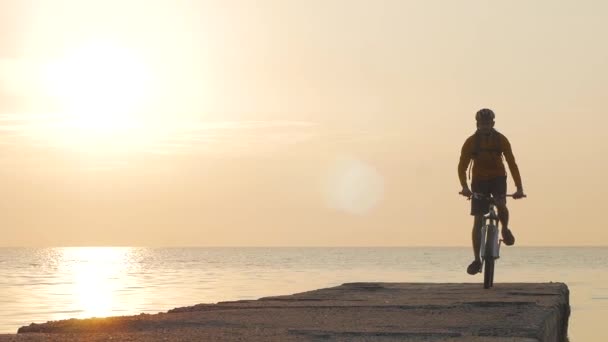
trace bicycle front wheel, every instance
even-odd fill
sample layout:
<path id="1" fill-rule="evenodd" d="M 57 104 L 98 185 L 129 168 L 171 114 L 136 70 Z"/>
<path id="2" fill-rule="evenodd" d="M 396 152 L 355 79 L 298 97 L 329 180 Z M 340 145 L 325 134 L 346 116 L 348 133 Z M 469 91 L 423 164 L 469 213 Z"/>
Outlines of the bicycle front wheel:
<path id="1" fill-rule="evenodd" d="M 494 244 L 493 242 L 495 238 L 496 230 L 492 229 L 488 229 L 486 242 L 485 249 L 484 274 L 484 288 L 487 289 L 493 286 L 495 260 L 493 256 L 493 248 Z"/>

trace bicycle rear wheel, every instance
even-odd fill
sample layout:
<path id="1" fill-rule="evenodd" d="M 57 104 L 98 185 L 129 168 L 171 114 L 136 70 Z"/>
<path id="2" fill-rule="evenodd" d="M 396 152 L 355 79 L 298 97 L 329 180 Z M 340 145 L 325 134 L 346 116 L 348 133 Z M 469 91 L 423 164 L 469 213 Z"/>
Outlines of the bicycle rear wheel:
<path id="1" fill-rule="evenodd" d="M 488 229 L 486 240 L 485 250 L 484 273 L 484 288 L 487 289 L 493 286 L 494 272 L 495 260 L 493 256 L 493 249 L 496 230 L 492 229 Z"/>

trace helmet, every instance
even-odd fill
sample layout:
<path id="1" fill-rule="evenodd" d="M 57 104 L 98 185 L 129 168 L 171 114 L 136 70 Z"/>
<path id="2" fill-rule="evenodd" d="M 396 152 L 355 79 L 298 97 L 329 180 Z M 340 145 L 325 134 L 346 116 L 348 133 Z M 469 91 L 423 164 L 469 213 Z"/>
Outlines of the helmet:
<path id="1" fill-rule="evenodd" d="M 491 109 L 483 108 L 476 113 L 476 121 L 485 123 L 494 121 L 495 115 L 493 111 Z"/>

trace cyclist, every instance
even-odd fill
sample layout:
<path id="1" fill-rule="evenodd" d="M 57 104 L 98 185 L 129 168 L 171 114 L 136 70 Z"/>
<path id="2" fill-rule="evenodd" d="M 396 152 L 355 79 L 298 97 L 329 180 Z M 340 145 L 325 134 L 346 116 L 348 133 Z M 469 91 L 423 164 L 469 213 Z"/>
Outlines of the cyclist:
<path id="1" fill-rule="evenodd" d="M 458 174 L 462 189 L 461 195 L 471 198 L 473 192 L 495 197 L 496 206 L 502 227 L 501 232 L 504 243 L 509 246 L 513 245 L 515 241 L 513 234 L 508 227 L 509 213 L 506 204 L 506 172 L 503 161 L 503 155 L 506 160 L 517 189 L 513 196 L 514 200 L 525 196 L 519 171 L 509 141 L 506 137 L 494 129 L 495 114 L 492 110 L 485 108 L 476 112 L 477 131 L 466 140 L 462 148 L 458 168 Z M 467 268 L 467 273 L 472 275 L 481 272 L 480 245 L 482 220 L 484 215 L 489 212 L 489 205 L 488 200 L 480 199 L 473 197 L 471 201 L 471 213 L 474 217 L 472 236 L 473 247 L 475 259 Z M 472 173 L 471 190 L 468 186 L 466 172 L 472 162 Z"/>

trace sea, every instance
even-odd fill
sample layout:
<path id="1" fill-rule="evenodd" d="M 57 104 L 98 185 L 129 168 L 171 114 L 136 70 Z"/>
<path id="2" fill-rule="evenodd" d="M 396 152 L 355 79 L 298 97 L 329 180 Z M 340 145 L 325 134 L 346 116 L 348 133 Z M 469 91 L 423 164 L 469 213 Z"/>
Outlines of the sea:
<path id="1" fill-rule="evenodd" d="M 350 282 L 398 282 L 479 283 L 481 289 L 482 275 L 469 276 L 465 269 L 472 260 L 472 249 L 463 247 L 264 247 L 170 248 L 119 247 L 59 247 L 55 248 L 0 248 L 0 333 L 15 333 L 20 326 L 62 319 L 113 316 L 163 312 L 176 307 L 289 294 L 336 286 Z M 495 283 L 514 282 L 564 282 L 570 289 L 571 316 L 569 323 L 569 341 L 608 341 L 608 330 L 605 321 L 608 316 L 608 247 L 502 247 L 496 268 Z"/>

